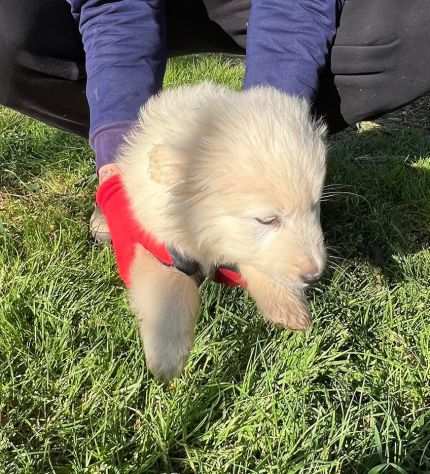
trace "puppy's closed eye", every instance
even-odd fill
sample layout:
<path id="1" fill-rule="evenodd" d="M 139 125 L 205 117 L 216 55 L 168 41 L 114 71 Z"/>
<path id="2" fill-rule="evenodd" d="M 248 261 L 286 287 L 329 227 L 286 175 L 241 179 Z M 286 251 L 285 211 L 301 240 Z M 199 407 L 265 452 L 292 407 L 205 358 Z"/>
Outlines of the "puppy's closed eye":
<path id="1" fill-rule="evenodd" d="M 256 221 L 260 224 L 268 226 L 279 226 L 281 222 L 280 218 L 277 216 L 267 216 L 269 217 L 259 218 L 255 218 Z"/>

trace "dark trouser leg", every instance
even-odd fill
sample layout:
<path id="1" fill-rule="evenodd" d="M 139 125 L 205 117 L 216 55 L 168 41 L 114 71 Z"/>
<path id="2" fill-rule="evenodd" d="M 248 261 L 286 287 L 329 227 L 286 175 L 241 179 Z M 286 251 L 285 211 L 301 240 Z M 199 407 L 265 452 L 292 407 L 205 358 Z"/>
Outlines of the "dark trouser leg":
<path id="1" fill-rule="evenodd" d="M 430 91 L 430 4 L 428 0 L 411 0 L 407 2 L 403 0 L 347 0 L 340 19 L 340 23 L 331 56 L 331 69 L 335 77 L 326 77 L 320 92 L 319 109 L 331 116 L 333 129 L 340 129 L 345 123 L 352 124 L 361 120 L 377 117 L 394 110 L 414 100 Z"/>
<path id="2" fill-rule="evenodd" d="M 87 136 L 89 113 L 85 95 L 85 85 L 83 72 L 84 54 L 78 30 L 65 1 L 51 0 L 1 0 L 0 5 L 0 103 L 50 124 L 84 136 Z"/>

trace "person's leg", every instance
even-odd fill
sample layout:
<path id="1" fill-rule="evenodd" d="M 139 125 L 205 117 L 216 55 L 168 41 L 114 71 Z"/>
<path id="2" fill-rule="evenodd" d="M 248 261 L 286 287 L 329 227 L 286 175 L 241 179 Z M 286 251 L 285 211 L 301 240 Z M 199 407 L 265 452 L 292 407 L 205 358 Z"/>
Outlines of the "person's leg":
<path id="1" fill-rule="evenodd" d="M 430 12 L 428 0 L 412 0 L 408 2 L 401 0 L 338 0 L 345 5 L 340 13 L 337 33 L 326 70 L 321 72 L 321 83 L 315 106 L 316 113 L 324 117 L 332 134 L 362 120 L 375 118 L 403 106 L 429 92 L 430 88 Z M 246 43 L 246 26 L 251 0 L 203 0 L 210 22 L 206 20 L 196 27 L 192 17 L 195 10 L 195 2 L 187 0 L 182 7 L 177 7 L 173 17 L 183 19 L 171 25 L 170 30 L 174 32 L 172 44 L 181 45 L 181 52 L 197 52 L 216 51 L 244 55 Z"/>
<path id="2" fill-rule="evenodd" d="M 375 118 L 399 108 L 425 94 L 430 92 L 430 5 L 428 0 L 413 0 L 406 2 L 402 0 L 346 0 L 331 55 L 331 66 L 332 76 L 327 75 L 323 81 L 317 105 L 320 111 L 327 115 L 334 131 L 363 120 Z"/>
<path id="3" fill-rule="evenodd" d="M 29 2 L 25 0 L 1 0 L 0 5 L 0 104 L 4 105 L 43 121 L 47 123 L 83 136 L 87 136 L 89 112 L 85 96 L 85 83 L 83 71 L 84 53 L 77 27 L 70 13 L 70 9 L 66 1 L 50 0 L 41 0 Z"/>

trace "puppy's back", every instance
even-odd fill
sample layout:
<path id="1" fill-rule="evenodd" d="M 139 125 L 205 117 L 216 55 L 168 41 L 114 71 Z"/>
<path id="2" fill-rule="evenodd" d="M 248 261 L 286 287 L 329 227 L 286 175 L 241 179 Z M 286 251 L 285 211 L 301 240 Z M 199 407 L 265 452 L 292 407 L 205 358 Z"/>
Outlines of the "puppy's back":
<path id="1" fill-rule="evenodd" d="M 221 101 L 234 92 L 224 87 L 207 81 L 191 86 L 184 86 L 165 90 L 149 99 L 140 112 L 138 122 L 134 129 L 128 137 L 127 141 L 133 148 L 132 153 L 129 148 L 125 148 L 121 154 L 121 166 L 125 172 L 129 168 L 138 167 L 145 158 L 145 154 L 155 145 L 166 145 L 181 149 L 187 149 L 190 143 L 198 133 L 199 128 L 205 123 L 205 117 L 210 114 L 211 104 Z"/>
<path id="2" fill-rule="evenodd" d="M 171 180 L 157 179 L 169 166 L 169 161 L 172 157 L 178 161 L 167 171 L 173 174 L 188 160 L 192 160 L 198 143 L 206 134 L 213 115 L 212 110 L 215 103 L 222 102 L 236 92 L 222 86 L 207 82 L 194 85 L 168 89 L 153 97 L 142 107 L 137 124 L 127 137 L 126 142 L 120 149 L 118 163 L 121 169 L 124 184 L 131 206 L 138 221 L 142 226 L 149 228 L 162 240 L 167 243 L 172 243 L 181 238 L 176 234 L 181 227 L 173 213 L 169 213 L 174 199 L 171 192 L 172 187 L 179 178 L 175 175 Z"/>

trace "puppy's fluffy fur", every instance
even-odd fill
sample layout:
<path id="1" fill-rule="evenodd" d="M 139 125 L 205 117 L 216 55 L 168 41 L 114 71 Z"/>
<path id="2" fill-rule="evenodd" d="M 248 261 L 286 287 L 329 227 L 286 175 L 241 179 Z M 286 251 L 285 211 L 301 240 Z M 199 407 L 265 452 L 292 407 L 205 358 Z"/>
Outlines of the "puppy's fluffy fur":
<path id="1" fill-rule="evenodd" d="M 304 100 L 290 97 L 267 86 L 239 92 L 208 83 L 198 85 L 167 90 L 151 99 L 141 111 L 140 119 L 120 153 L 119 163 L 126 191 L 138 222 L 160 240 L 199 262 L 207 272 L 215 264 L 236 263 L 247 282 L 249 291 L 266 319 L 284 327 L 303 330 L 311 323 L 304 295 L 305 282 L 317 278 L 324 268 L 325 252 L 319 217 L 319 203 L 325 175 L 325 127 L 310 118 L 309 107 Z M 159 378 L 170 379 L 181 371 L 192 345 L 199 304 L 198 288 L 192 279 L 179 271 L 163 266 L 142 248 L 138 248 L 131 272 L 130 301 L 138 318 L 149 368 Z"/>

